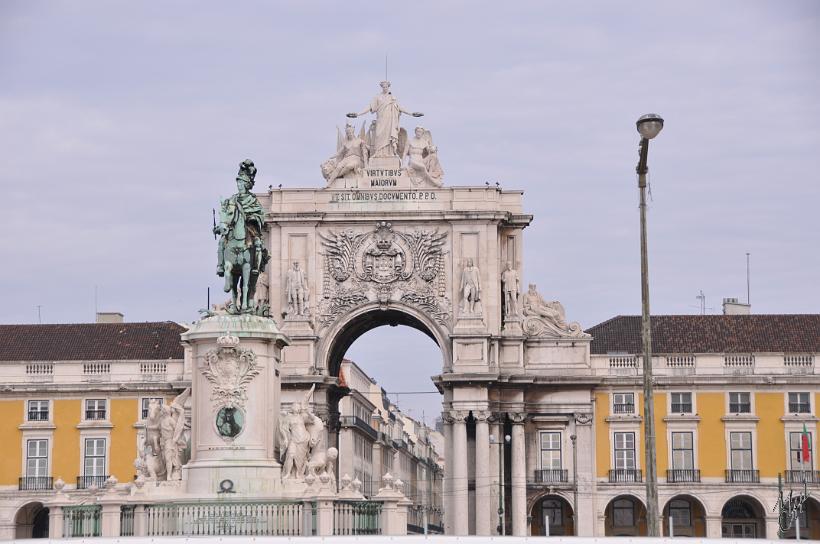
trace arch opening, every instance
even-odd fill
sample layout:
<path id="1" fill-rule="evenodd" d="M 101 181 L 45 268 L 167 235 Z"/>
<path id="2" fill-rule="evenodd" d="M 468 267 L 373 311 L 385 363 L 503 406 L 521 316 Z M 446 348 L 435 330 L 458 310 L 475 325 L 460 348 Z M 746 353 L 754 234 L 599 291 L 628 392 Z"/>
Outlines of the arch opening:
<path id="1" fill-rule="evenodd" d="M 695 497 L 685 494 L 673 496 L 666 504 L 663 510 L 663 534 L 668 536 L 706 537 L 706 513 L 703 504 Z"/>
<path id="2" fill-rule="evenodd" d="M 621 495 L 612 499 L 607 505 L 605 512 L 605 536 L 647 536 L 646 515 L 646 510 L 642 501 L 631 495 Z"/>
<path id="3" fill-rule="evenodd" d="M 766 538 L 765 521 L 765 510 L 758 500 L 749 496 L 741 495 L 729 499 L 724 505 L 721 512 L 721 532 L 723 538 Z"/>
<path id="4" fill-rule="evenodd" d="M 15 534 L 17 539 L 40 538 L 49 538 L 49 509 L 40 502 L 32 502 L 24 505 L 18 510 L 14 518 L 15 526 Z"/>
<path id="5" fill-rule="evenodd" d="M 531 536 L 575 536 L 575 516 L 571 505 L 563 496 L 548 494 L 535 501 L 532 507 L 530 514 L 532 520 L 531 531 Z"/>

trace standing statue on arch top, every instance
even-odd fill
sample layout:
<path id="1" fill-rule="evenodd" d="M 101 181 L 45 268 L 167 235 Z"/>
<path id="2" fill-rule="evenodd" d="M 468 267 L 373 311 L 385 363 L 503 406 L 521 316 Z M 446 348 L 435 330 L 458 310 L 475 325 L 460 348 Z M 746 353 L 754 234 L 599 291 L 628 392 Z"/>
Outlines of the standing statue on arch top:
<path id="1" fill-rule="evenodd" d="M 239 164 L 239 171 L 236 179 L 237 193 L 221 202 L 219 217 L 219 224 L 214 224 L 213 231 L 219 238 L 217 275 L 225 278 L 224 291 L 233 293 L 227 312 L 231 314 L 245 314 L 254 313 L 262 315 L 267 311 L 267 304 L 257 305 L 255 301 L 255 295 L 257 279 L 264 270 L 269 258 L 268 253 L 264 246 L 262 236 L 264 221 L 264 211 L 258 199 L 251 191 L 254 185 L 257 169 L 249 158 Z"/>
<path id="2" fill-rule="evenodd" d="M 400 133 L 404 132 L 402 137 L 406 142 L 406 133 L 399 127 L 399 118 L 402 113 L 416 117 L 422 117 L 424 113 L 407 111 L 400 106 L 397 100 L 390 92 L 390 81 L 382 81 L 380 84 L 382 92 L 374 98 L 367 107 L 358 113 L 347 113 L 348 117 L 353 118 L 370 113 L 376 113 L 375 123 L 368 132 L 368 140 L 370 144 L 370 156 L 375 157 L 400 157 Z"/>

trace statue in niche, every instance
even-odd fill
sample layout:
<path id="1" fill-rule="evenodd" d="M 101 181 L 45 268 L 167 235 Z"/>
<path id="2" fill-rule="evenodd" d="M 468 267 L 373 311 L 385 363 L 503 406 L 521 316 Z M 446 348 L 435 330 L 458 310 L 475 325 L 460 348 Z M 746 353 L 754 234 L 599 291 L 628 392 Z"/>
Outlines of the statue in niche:
<path id="1" fill-rule="evenodd" d="M 262 235 L 264 224 L 264 211 L 258 199 L 251 191 L 255 182 L 256 168 L 249 158 L 241 163 L 236 180 L 238 193 L 220 203 L 219 224 L 214 224 L 213 231 L 214 235 L 219 237 L 217 275 L 225 278 L 224 292 L 232 292 L 232 299 L 227 312 L 233 314 L 246 313 L 256 313 L 255 293 L 257 280 L 260 273 L 264 272 L 269 257 L 262 240 Z"/>
<path id="2" fill-rule="evenodd" d="M 376 113 L 375 125 L 371 127 L 370 136 L 370 153 L 372 157 L 399 157 L 399 135 L 400 131 L 399 118 L 402 113 L 416 117 L 424 116 L 419 112 L 410 112 L 402 108 L 390 90 L 390 81 L 382 81 L 380 85 L 382 92 L 373 99 L 368 106 L 358 113 L 347 113 L 348 117 L 353 118 L 370 113 Z"/>
<path id="3" fill-rule="evenodd" d="M 279 427 L 280 449 L 280 460 L 282 464 L 282 480 L 292 479 L 298 481 L 302 481 L 306 475 L 309 460 L 323 452 L 326 458 L 327 453 L 323 451 L 323 446 L 325 426 L 321 419 L 310 411 L 309 402 L 315 388 L 315 384 L 306 394 L 304 400 L 294 402 L 288 411 L 281 414 Z"/>
<path id="4" fill-rule="evenodd" d="M 468 258 L 465 266 L 462 272 L 460 288 L 462 295 L 462 313 L 475 316 L 477 307 L 480 314 L 480 304 L 477 306 L 480 301 L 481 296 L 480 273 L 479 268 L 475 266 L 472 258 Z"/>
<path id="5" fill-rule="evenodd" d="M 308 285 L 305 276 L 304 271 L 301 269 L 298 261 L 292 262 L 292 268 L 288 270 L 286 278 L 286 288 L 288 308 L 288 316 L 305 316 L 307 313 L 307 308 L 309 297 Z"/>
<path id="6" fill-rule="evenodd" d="M 134 462 L 140 478 L 153 480 L 181 480 L 182 454 L 187 446 L 185 427 L 184 405 L 192 392 L 188 387 L 167 406 L 156 400 L 150 401 L 145 425 L 146 429 L 145 437 L 139 447 L 139 458 Z"/>
<path id="7" fill-rule="evenodd" d="M 404 152 L 405 155 L 409 157 L 406 170 L 411 179 L 414 183 L 418 184 L 424 181 L 439 187 L 443 185 L 443 171 L 439 162 L 437 152 L 437 147 L 433 145 L 431 132 L 418 125 L 414 132 L 414 137 L 407 141 Z"/>
<path id="8" fill-rule="evenodd" d="M 546 319 L 562 329 L 566 329 L 565 310 L 559 301 L 546 302 L 538 292 L 535 284 L 529 284 L 528 291 L 523 298 L 523 312 L 525 316 Z"/>
<path id="9" fill-rule="evenodd" d="M 520 290 L 520 280 L 517 271 L 513 268 L 512 263 L 508 261 L 501 277 L 502 285 L 502 289 L 504 296 L 504 314 L 505 318 L 513 318 L 519 315 L 518 301 Z"/>
<path id="10" fill-rule="evenodd" d="M 359 138 L 355 134 L 355 128 L 348 123 L 345 127 L 345 136 L 343 137 L 337 131 L 337 153 L 321 165 L 322 173 L 329 185 L 337 179 L 350 173 L 361 174 L 362 170 L 368 161 L 368 149 L 365 139 L 363 124 Z"/>

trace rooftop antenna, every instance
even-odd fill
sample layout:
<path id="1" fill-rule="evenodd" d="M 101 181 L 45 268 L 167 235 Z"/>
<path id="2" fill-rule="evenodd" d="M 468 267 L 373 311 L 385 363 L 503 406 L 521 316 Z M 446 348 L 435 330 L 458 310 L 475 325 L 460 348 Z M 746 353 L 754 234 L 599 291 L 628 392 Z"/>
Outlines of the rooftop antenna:
<path id="1" fill-rule="evenodd" d="M 42 324 L 41 315 L 41 305 L 37 305 L 38 321 L 39 324 Z"/>
<path id="2" fill-rule="evenodd" d="M 94 288 L 94 309 L 95 315 L 94 314 L 95 321 L 98 311 L 98 287 L 95 283 Z"/>
<path id="3" fill-rule="evenodd" d="M 746 251 L 746 269 L 747 291 L 747 305 L 750 305 L 750 253 Z"/>
<path id="4" fill-rule="evenodd" d="M 699 301 L 700 309 L 700 315 L 705 315 L 705 311 L 706 297 L 703 291 L 701 289 L 698 296 L 697 294 L 696 299 L 700 300 Z"/>

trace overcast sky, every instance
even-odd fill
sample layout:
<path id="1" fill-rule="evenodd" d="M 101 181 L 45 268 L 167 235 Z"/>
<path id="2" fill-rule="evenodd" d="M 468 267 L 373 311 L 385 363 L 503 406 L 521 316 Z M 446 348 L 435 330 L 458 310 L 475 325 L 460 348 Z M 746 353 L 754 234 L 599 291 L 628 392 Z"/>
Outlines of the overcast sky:
<path id="1" fill-rule="evenodd" d="M 319 164 L 334 151 L 336 126 L 345 124 L 344 112 L 360 110 L 378 92 L 387 53 L 393 90 L 405 108 L 426 113 L 423 121 L 435 139 L 448 186 L 490 182 L 525 191 L 525 209 L 536 217 L 525 233 L 524 282 L 536 282 L 546 298 L 562 300 L 570 319 L 588 327 L 617 314 L 639 314 L 640 300 L 635 120 L 643 113 L 658 112 L 667 124 L 650 149 L 652 199 L 649 214 L 652 313 L 696 314 L 700 289 L 706 294 L 708 313 L 719 313 L 722 296 L 746 297 L 745 253 L 751 252 L 751 298 L 753 313 L 812 313 L 820 311 L 818 189 L 820 165 L 820 2 L 559 2 L 175 2 L 6 0 L 0 3 L 0 167 L 2 219 L 0 323 L 36 323 L 40 304 L 43 322 L 92 321 L 96 284 L 99 310 L 123 311 L 129 321 L 168 320 L 191 321 L 205 304 L 206 288 L 218 289 L 210 214 L 219 197 L 231 194 L 238 161 L 250 156 L 259 167 L 258 185 L 323 187 Z M 427 337 L 402 329 L 378 329 L 361 338 L 348 353 L 391 390 L 431 388 L 426 377 L 440 370 L 440 355 Z M 418 347 L 398 354 L 389 348 L 398 340 Z M 411 407 L 436 412 L 437 398 Z"/>

